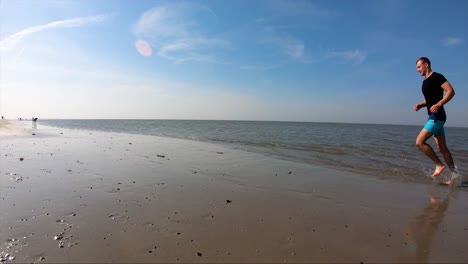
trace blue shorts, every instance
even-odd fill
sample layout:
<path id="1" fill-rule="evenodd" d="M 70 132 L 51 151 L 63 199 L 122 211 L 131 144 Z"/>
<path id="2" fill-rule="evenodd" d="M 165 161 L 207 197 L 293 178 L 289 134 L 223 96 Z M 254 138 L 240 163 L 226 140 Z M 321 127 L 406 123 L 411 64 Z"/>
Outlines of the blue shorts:
<path id="1" fill-rule="evenodd" d="M 438 121 L 434 121 L 434 120 L 429 118 L 427 122 L 424 127 L 424 129 L 431 133 L 434 136 L 445 136 L 444 126 L 445 122 L 437 120 Z"/>

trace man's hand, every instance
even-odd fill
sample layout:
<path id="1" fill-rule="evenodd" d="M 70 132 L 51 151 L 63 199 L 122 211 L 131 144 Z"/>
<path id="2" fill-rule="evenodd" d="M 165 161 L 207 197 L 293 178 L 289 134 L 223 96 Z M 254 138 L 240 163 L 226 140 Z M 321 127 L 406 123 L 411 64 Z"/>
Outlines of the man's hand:
<path id="1" fill-rule="evenodd" d="M 415 104 L 413 107 L 414 111 L 418 112 L 417 111 L 421 108 L 421 105 L 419 104 Z"/>
<path id="2" fill-rule="evenodd" d="M 438 112 L 438 111 L 441 106 L 440 104 L 437 104 L 433 105 L 430 109 L 431 113 L 435 113 Z"/>

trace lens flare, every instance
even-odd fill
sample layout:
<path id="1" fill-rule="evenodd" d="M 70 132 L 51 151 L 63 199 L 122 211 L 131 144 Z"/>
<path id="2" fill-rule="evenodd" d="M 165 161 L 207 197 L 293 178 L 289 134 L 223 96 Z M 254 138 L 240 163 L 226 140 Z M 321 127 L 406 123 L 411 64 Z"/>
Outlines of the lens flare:
<path id="1" fill-rule="evenodd" d="M 149 44 L 145 41 L 141 40 L 137 40 L 135 44 L 136 50 L 142 55 L 146 57 L 150 57 L 152 54 L 152 50 Z"/>

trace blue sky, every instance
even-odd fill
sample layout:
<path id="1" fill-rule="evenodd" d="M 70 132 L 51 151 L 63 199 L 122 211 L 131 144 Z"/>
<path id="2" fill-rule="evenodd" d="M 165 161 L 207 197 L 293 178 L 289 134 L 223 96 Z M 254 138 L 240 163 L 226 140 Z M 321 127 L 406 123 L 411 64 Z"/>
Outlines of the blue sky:
<path id="1" fill-rule="evenodd" d="M 348 1 L 287 1 L 279 0 L 257 1 L 122 1 L 0 0 L 0 113 L 8 118 L 105 118 L 263 120 L 403 124 L 422 124 L 426 117 L 425 111 L 413 112 L 412 105 L 423 100 L 420 87 L 422 80 L 415 68 L 415 60 L 422 55 L 431 58 L 434 71 L 444 74 L 455 88 L 456 97 L 446 106 L 449 126 L 468 126 L 468 108 L 464 102 L 468 96 L 468 51 L 468 1 L 400 1 L 396 0 Z"/>

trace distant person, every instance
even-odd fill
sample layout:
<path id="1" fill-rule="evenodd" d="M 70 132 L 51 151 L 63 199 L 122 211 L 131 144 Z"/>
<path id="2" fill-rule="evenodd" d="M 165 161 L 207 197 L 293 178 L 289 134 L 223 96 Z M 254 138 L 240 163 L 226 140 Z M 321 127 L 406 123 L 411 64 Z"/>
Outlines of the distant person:
<path id="1" fill-rule="evenodd" d="M 37 124 L 36 123 L 38 118 L 36 117 L 37 118 L 33 117 L 32 120 L 33 127 L 36 128 Z"/>
<path id="2" fill-rule="evenodd" d="M 446 144 L 445 132 L 443 127 L 446 121 L 446 114 L 444 106 L 447 103 L 454 97 L 455 92 L 452 86 L 442 74 L 432 71 L 430 60 L 425 57 L 421 57 L 416 62 L 417 71 L 425 78 L 422 84 L 422 92 L 424 96 L 424 100 L 420 103 L 413 106 L 413 110 L 417 111 L 423 107 L 427 107 L 428 119 L 424 127 L 417 137 L 416 142 L 417 147 L 433 161 L 435 165 L 435 169 L 432 175 L 433 177 L 437 177 L 443 172 L 447 165 L 454 172 L 455 168 L 452 156 Z M 442 155 L 446 163 L 446 165 L 443 164 L 433 149 L 426 141 L 428 139 L 433 136 L 438 149 Z"/>
<path id="3" fill-rule="evenodd" d="M 4 118 L 4 116 L 1 116 L 2 121 Z"/>

